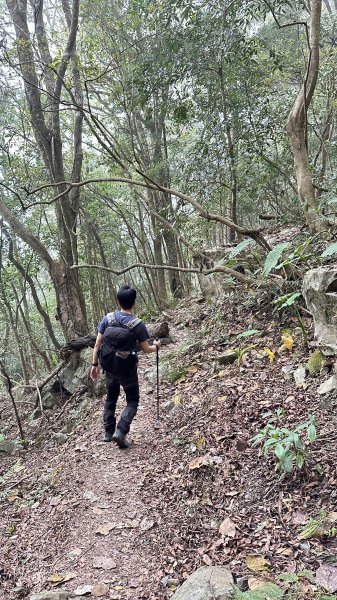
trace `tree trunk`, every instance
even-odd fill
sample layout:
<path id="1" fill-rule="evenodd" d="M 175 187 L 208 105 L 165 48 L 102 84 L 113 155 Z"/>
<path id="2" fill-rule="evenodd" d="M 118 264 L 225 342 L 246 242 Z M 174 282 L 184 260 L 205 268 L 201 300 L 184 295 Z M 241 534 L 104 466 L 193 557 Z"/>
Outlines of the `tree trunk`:
<path id="1" fill-rule="evenodd" d="M 315 189 L 313 185 L 312 175 L 309 164 L 307 141 L 307 111 L 313 96 L 317 82 L 319 67 L 319 55 L 320 21 L 321 16 L 322 0 L 312 0 L 311 6 L 310 39 L 310 46 L 309 59 L 305 81 L 302 86 L 289 115 L 287 123 L 287 132 L 293 156 L 295 168 L 299 198 L 303 207 L 306 223 L 312 232 L 320 232 L 324 227 L 323 219 L 319 212 L 319 201 L 316 196 Z"/>

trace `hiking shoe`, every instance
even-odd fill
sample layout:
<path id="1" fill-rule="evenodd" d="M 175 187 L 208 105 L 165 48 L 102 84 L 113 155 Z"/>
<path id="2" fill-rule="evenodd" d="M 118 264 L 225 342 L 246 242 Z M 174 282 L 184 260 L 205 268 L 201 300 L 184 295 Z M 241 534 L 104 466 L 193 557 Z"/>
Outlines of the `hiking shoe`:
<path id="1" fill-rule="evenodd" d="M 106 431 L 104 435 L 103 440 L 105 442 L 111 442 L 113 439 L 113 433 Z"/>
<path id="2" fill-rule="evenodd" d="M 116 428 L 116 430 L 112 437 L 112 441 L 113 441 L 121 448 L 125 448 L 129 447 L 130 443 L 127 441 L 126 436 L 119 428 Z"/>

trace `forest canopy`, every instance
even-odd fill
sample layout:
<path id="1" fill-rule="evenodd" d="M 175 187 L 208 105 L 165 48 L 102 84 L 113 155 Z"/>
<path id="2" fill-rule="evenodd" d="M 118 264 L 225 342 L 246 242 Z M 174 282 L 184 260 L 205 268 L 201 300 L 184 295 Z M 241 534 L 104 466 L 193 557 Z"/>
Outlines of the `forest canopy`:
<path id="1" fill-rule="evenodd" d="M 0 196 L 1 235 L 0 288 L 2 307 L 0 329 L 3 350 L 11 343 L 10 371 L 27 382 L 42 365 L 49 369 L 62 342 L 94 331 L 101 316 L 115 304 L 115 287 L 127 279 L 139 289 L 139 303 L 144 315 L 161 309 L 198 287 L 199 270 L 220 272 L 218 277 L 252 285 L 260 273 L 243 274 L 223 258 L 225 249 L 246 239 L 255 241 L 262 265 L 270 248 L 262 232 L 266 225 L 303 224 L 311 235 L 329 230 L 334 221 L 336 201 L 336 45 L 337 3 L 333 0 L 302 2 L 254 0 L 240 1 L 129 1 L 9 0 L 1 5 Z M 216 261 L 209 256 L 219 250 Z"/>

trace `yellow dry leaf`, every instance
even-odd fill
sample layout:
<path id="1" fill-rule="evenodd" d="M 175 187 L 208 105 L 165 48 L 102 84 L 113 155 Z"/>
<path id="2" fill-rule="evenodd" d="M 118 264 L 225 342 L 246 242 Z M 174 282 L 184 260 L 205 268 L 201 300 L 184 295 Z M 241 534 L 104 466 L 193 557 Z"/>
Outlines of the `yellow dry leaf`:
<path id="1" fill-rule="evenodd" d="M 195 373 L 198 372 L 198 368 L 196 367 L 188 367 L 187 370 L 187 372 L 191 373 Z"/>
<path id="2" fill-rule="evenodd" d="M 290 334 L 286 333 L 284 334 L 282 334 L 281 338 L 283 343 L 279 350 L 281 350 L 285 349 L 291 352 L 293 349 L 294 344 L 294 340 L 292 336 Z"/>
<path id="3" fill-rule="evenodd" d="M 181 404 L 181 398 L 179 394 L 178 393 L 173 396 L 172 401 L 175 404 L 173 405 L 177 405 Z"/>
<path id="4" fill-rule="evenodd" d="M 66 573 L 57 573 L 52 575 L 49 579 L 50 583 L 55 586 L 59 585 L 62 583 L 64 583 L 73 579 L 77 576 L 77 574 L 73 572 L 68 572 Z"/>
<path id="5" fill-rule="evenodd" d="M 273 364 L 275 357 L 275 352 L 270 349 L 271 348 L 266 347 L 264 348 L 264 352 L 268 357 L 271 365 L 272 364 Z"/>
<path id="6" fill-rule="evenodd" d="M 270 561 L 261 556 L 255 555 L 247 555 L 245 559 L 246 564 L 248 568 L 252 571 L 268 571 L 269 569 Z"/>
<path id="7" fill-rule="evenodd" d="M 204 436 L 201 436 L 197 439 L 196 443 L 196 447 L 200 450 L 204 448 L 206 443 L 205 437 Z"/>

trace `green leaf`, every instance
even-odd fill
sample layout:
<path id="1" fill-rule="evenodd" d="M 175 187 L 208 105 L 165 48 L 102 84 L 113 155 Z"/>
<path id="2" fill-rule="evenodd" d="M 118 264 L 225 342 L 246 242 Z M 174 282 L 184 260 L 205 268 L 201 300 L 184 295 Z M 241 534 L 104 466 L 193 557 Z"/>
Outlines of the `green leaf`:
<path id="1" fill-rule="evenodd" d="M 230 259 L 236 256 L 246 248 L 251 245 L 257 243 L 252 239 L 245 239 L 231 250 L 232 251 L 228 254 L 228 258 Z M 227 257 L 223 257 L 225 258 L 221 260 L 223 260 Z"/>
<path id="2" fill-rule="evenodd" d="M 313 423 L 309 425 L 308 432 L 308 438 L 311 443 L 315 441 L 316 437 L 316 428 L 314 424 Z"/>
<path id="3" fill-rule="evenodd" d="M 296 464 L 299 469 L 301 469 L 303 467 L 304 461 L 304 455 L 303 455 L 299 453 L 297 454 L 296 455 Z"/>
<path id="4" fill-rule="evenodd" d="M 263 277 L 267 277 L 272 269 L 274 269 L 282 255 L 283 251 L 289 246 L 289 242 L 284 242 L 276 245 L 268 254 L 264 265 L 263 272 Z"/>
<path id="5" fill-rule="evenodd" d="M 282 461 L 283 460 L 286 453 L 286 449 L 282 446 L 283 445 L 279 443 L 277 444 L 276 445 L 274 451 L 278 459 Z"/>
<path id="6" fill-rule="evenodd" d="M 0 433 L 0 443 L 2 443 L 5 439 L 5 438 L 4 434 Z"/>
<path id="7" fill-rule="evenodd" d="M 237 334 L 237 338 L 244 338 L 252 336 L 260 333 L 260 330 L 254 329 L 249 329 L 251 330 L 246 330 L 246 331 L 238 335 Z"/>
<path id="8" fill-rule="evenodd" d="M 331 256 L 336 253 L 337 253 L 337 242 L 335 242 L 327 247 L 323 252 L 321 255 L 322 258 L 326 257 Z"/>
<path id="9" fill-rule="evenodd" d="M 292 471 L 293 467 L 293 453 L 289 451 L 287 451 L 282 460 L 282 465 L 286 472 L 290 473 Z"/>

